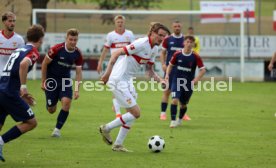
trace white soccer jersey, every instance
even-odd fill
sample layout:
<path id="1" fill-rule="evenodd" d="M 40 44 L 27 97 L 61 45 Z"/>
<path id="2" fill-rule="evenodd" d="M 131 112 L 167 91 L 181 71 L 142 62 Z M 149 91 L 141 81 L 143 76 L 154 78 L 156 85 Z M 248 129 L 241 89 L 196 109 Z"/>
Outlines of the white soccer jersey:
<path id="1" fill-rule="evenodd" d="M 145 37 L 135 40 L 132 44 L 128 45 L 123 48 L 126 53 L 126 56 L 119 60 L 118 59 L 116 63 L 114 66 L 109 80 L 117 82 L 118 81 L 128 81 L 139 71 L 141 63 L 142 64 L 154 64 L 155 58 L 158 54 L 158 46 L 154 45 L 151 48 L 152 44 L 149 37 Z"/>
<path id="2" fill-rule="evenodd" d="M 7 62 L 9 58 L 9 57 L 14 50 L 23 46 L 24 46 L 25 43 L 22 37 L 16 33 L 12 33 L 14 34 L 10 37 L 7 37 L 5 36 L 3 31 L 0 31 L 0 72 L 2 72 L 2 70 Z"/>
<path id="3" fill-rule="evenodd" d="M 135 38 L 131 30 L 126 30 L 121 34 L 117 33 L 115 30 L 107 34 L 106 40 L 104 45 L 105 47 L 110 49 L 111 54 L 118 49 L 124 47 L 128 45 L 135 40 Z"/>

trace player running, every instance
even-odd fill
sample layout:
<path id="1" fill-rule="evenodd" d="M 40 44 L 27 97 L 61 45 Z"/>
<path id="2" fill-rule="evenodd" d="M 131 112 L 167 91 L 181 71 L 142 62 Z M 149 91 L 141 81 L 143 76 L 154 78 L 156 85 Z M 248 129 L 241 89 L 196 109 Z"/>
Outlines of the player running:
<path id="1" fill-rule="evenodd" d="M 187 110 L 187 105 L 192 95 L 193 91 L 193 85 L 197 83 L 204 75 L 206 71 L 204 66 L 202 60 L 198 54 L 192 50 L 195 40 L 194 36 L 185 36 L 184 41 L 184 47 L 181 51 L 174 53 L 171 59 L 168 67 L 166 73 L 165 80 L 168 82 L 170 79 L 170 75 L 172 71 L 173 66 L 176 66 L 176 70 L 173 77 L 171 90 L 172 90 L 171 116 L 171 120 L 170 127 L 173 128 L 179 125 L 181 125 L 183 116 L 184 116 Z M 180 101 L 180 111 L 179 118 L 180 119 L 176 120 L 177 106 Z M 197 66 L 200 70 L 197 76 L 195 78 L 195 72 Z"/>
<path id="2" fill-rule="evenodd" d="M 2 151 L 3 149 L 3 145 L 29 131 L 35 128 L 37 124 L 34 114 L 32 110 L 29 106 L 35 104 L 34 98 L 28 93 L 27 86 L 27 74 L 32 68 L 34 64 L 39 58 L 39 54 L 37 49 L 41 46 L 43 39 L 44 35 L 44 31 L 41 25 L 34 25 L 28 29 L 26 37 L 28 42 L 24 47 L 16 49 L 11 55 L 9 59 L 2 72 L 0 79 L 0 114 L 4 119 L 1 124 L 3 125 L 7 115 L 11 115 L 11 116 L 15 121 L 20 123 L 16 125 L 6 132 L 0 136 L 0 160 L 5 161 Z"/>
<path id="3" fill-rule="evenodd" d="M 108 81 L 108 85 L 115 87 L 112 91 L 115 98 L 117 99 L 120 106 L 125 108 L 127 112 L 120 117 L 104 125 L 101 125 L 99 129 L 105 143 L 111 146 L 113 142 L 110 135 L 110 131 L 115 128 L 121 126 L 119 133 L 112 149 L 114 151 L 128 152 L 130 151 L 123 147 L 123 142 L 127 135 L 132 125 L 136 119 L 140 117 L 140 108 L 136 102 L 136 100 L 131 92 L 129 82 L 133 75 L 139 71 L 141 64 L 146 64 L 149 66 L 148 71 L 149 76 L 153 77 L 156 81 L 160 82 L 164 80 L 158 76 L 153 70 L 153 66 L 155 58 L 158 54 L 158 45 L 160 45 L 165 37 L 169 32 L 168 28 L 163 25 L 159 23 L 153 23 L 150 29 L 147 37 L 141 38 L 136 40 L 132 43 L 124 48 L 120 49 L 113 53 L 109 62 L 107 69 L 105 73 L 102 77 L 102 81 L 106 83 Z M 119 56 L 124 54 L 126 55 L 115 64 L 116 61 Z M 123 85 L 125 87 L 120 87 Z"/>
<path id="4" fill-rule="evenodd" d="M 74 90 L 74 98 L 75 100 L 79 98 L 79 85 L 82 79 L 82 71 L 83 57 L 80 50 L 75 46 L 77 45 L 79 30 L 72 28 L 67 31 L 66 39 L 64 43 L 61 43 L 51 47 L 44 59 L 42 65 L 42 79 L 41 88 L 45 91 L 46 99 L 46 106 L 49 113 L 53 114 L 56 110 L 58 100 L 60 100 L 62 107 L 57 118 L 56 126 L 52 133 L 52 137 L 60 137 L 61 133 L 60 131 L 67 119 L 69 112 L 71 104 L 71 100 L 73 95 L 70 71 L 74 63 L 76 66 L 76 79 L 77 83 L 76 90 Z"/>

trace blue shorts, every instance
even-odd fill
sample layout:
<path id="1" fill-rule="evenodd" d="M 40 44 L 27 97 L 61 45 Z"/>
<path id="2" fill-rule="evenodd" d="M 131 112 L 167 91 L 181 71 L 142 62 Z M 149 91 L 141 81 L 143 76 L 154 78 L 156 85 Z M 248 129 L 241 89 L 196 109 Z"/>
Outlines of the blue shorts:
<path id="1" fill-rule="evenodd" d="M 4 93 L 0 92 L 0 121 L 2 125 L 4 124 L 6 116 L 9 115 L 17 122 L 26 121 L 30 119 L 34 118 L 34 114 L 32 110 L 26 102 L 22 99 L 21 99 L 19 95 L 13 96 L 8 95 Z"/>
<path id="2" fill-rule="evenodd" d="M 172 85 L 171 94 L 173 99 L 176 98 L 180 101 L 181 104 L 188 104 L 191 97 L 193 93 L 193 90 L 192 90 L 190 85 L 185 85 L 185 87 L 182 87 L 182 83 L 181 81 L 178 85 L 177 83 L 175 79 L 174 78 Z"/>
<path id="3" fill-rule="evenodd" d="M 176 66 L 174 66 L 171 71 L 171 72 L 169 76 L 169 88 L 167 89 L 171 90 L 172 86 L 173 79 L 176 71 Z M 165 72 L 164 75 L 164 79 L 166 75 L 166 74 Z"/>
<path id="4" fill-rule="evenodd" d="M 52 107 L 56 105 L 58 101 L 59 100 L 60 100 L 64 97 L 66 97 L 72 99 L 72 95 L 73 95 L 72 91 L 72 87 L 64 87 L 64 89 L 63 91 L 62 86 L 57 86 L 57 88 L 55 90 L 51 91 L 47 91 L 47 90 L 45 91 L 46 99 L 46 103 L 47 107 Z"/>

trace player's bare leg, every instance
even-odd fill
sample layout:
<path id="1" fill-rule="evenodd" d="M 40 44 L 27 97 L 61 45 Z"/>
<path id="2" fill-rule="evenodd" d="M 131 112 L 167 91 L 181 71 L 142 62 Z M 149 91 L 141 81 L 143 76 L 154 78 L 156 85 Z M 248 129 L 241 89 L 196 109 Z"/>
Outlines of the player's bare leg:
<path id="1" fill-rule="evenodd" d="M 61 100 L 62 108 L 60 111 L 59 116 L 58 114 L 56 126 L 52 133 L 52 137 L 59 137 L 61 136 L 61 132 L 60 131 L 63 126 L 65 123 L 69 114 L 69 112 L 71 104 L 71 99 L 67 97 L 63 97 Z"/>
<path id="2" fill-rule="evenodd" d="M 55 113 L 56 111 L 56 107 L 58 106 L 54 105 L 56 106 L 48 107 L 47 106 L 47 111 L 51 114 Z"/>
<path id="3" fill-rule="evenodd" d="M 13 127 L 1 136 L 0 137 L 0 160 L 4 162 L 5 160 L 3 156 L 3 147 L 4 143 L 6 143 L 12 140 L 17 138 L 23 134 L 33 129 L 37 126 L 37 122 L 35 118 L 33 118 L 26 121 L 23 121 L 23 122 Z"/>
<path id="4" fill-rule="evenodd" d="M 164 90 L 163 93 L 161 103 L 161 107 L 160 120 L 164 120 L 168 119 L 166 117 L 166 111 L 168 103 L 168 100 L 171 92 L 168 88 L 168 90 Z"/>

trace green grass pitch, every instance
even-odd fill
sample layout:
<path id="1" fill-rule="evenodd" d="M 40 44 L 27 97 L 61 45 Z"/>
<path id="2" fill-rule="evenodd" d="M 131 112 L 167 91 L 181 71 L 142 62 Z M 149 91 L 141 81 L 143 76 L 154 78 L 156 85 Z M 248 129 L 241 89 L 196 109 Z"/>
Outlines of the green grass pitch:
<path id="1" fill-rule="evenodd" d="M 159 117 L 161 92 L 153 92 L 149 91 L 139 92 L 138 103 L 142 110 L 140 119 L 136 120 L 125 142 L 125 146 L 135 152 L 131 153 L 121 153 L 113 152 L 110 147 L 103 143 L 98 132 L 98 126 L 112 120 L 115 116 L 111 109 L 112 104 L 110 92 L 86 92 L 82 90 L 80 99 L 73 102 L 68 120 L 62 131 L 62 137 L 58 139 L 50 137 L 58 112 L 52 115 L 47 113 L 45 107 L 45 97 L 39 86 L 40 81 L 28 81 L 29 91 L 37 98 L 37 105 L 33 108 L 38 121 L 38 128 L 9 143 L 4 146 L 5 163 L 0 162 L 0 168 L 101 168 L 116 168 L 125 167 L 130 168 L 134 167 L 141 168 L 173 168 L 177 167 L 186 168 L 274 168 L 276 164 L 276 114 L 276 94 L 275 83 L 233 83 L 233 92 L 194 92 L 188 108 L 188 113 L 193 120 L 184 123 L 180 128 L 169 129 L 169 120 L 160 122 Z M 160 135 L 166 140 L 166 147 L 164 151 L 158 154 L 150 152 L 147 148 L 147 140 L 153 135 Z M 9 116 L 0 135 L 15 124 Z M 118 129 L 114 129 L 112 133 L 113 140 L 117 136 Z"/>

